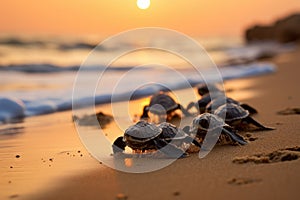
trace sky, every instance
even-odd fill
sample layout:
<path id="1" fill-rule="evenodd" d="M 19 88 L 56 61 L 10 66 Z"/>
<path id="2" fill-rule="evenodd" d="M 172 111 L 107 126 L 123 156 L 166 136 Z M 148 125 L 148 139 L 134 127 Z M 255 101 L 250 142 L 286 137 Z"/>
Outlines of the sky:
<path id="1" fill-rule="evenodd" d="M 161 27 L 173 29 L 194 36 L 212 36 L 241 35 L 244 29 L 251 25 L 258 23 L 269 23 L 280 17 L 285 16 L 292 12 L 300 11 L 300 0 L 151 0 L 151 5 L 149 9 L 145 10 L 139 9 L 136 5 L 136 0 L 1 0 L 0 11 L 0 32 L 11 34 L 21 33 L 26 34 L 57 34 L 70 35 L 93 34 L 108 35 L 134 28 L 149 26 Z"/>

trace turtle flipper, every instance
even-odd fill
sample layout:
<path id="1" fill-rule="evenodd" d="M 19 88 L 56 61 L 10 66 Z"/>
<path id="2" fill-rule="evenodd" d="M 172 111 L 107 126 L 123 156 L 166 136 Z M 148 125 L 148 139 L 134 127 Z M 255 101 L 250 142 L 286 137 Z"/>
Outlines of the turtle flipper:
<path id="1" fill-rule="evenodd" d="M 244 119 L 247 123 L 255 125 L 257 127 L 261 130 L 274 130 L 274 128 L 268 127 L 266 127 L 252 118 L 253 117 L 248 116 L 248 117 Z"/>
<path id="2" fill-rule="evenodd" d="M 247 104 L 241 104 L 240 106 L 246 110 L 248 110 L 250 114 L 257 114 L 258 112 L 256 109 L 251 106 Z"/>
<path id="3" fill-rule="evenodd" d="M 190 126 L 186 126 L 182 129 L 186 134 L 190 135 Z"/>
<path id="4" fill-rule="evenodd" d="M 125 144 L 123 137 L 118 137 L 114 142 L 112 146 L 113 152 L 114 153 L 120 153 L 124 151 L 126 146 L 126 142 Z"/>
<path id="5" fill-rule="evenodd" d="M 178 109 L 180 109 L 185 116 L 192 116 L 192 114 L 180 104 L 178 104 Z"/>
<path id="6" fill-rule="evenodd" d="M 149 106 L 144 106 L 143 111 L 143 113 L 140 118 L 143 119 L 145 119 L 149 118 L 148 112 L 149 110 Z"/>
<path id="7" fill-rule="evenodd" d="M 237 142 L 242 145 L 248 144 L 247 143 L 244 139 L 243 137 L 236 133 L 230 131 L 224 128 L 223 127 L 222 132 L 229 136 L 232 140 Z"/>
<path id="8" fill-rule="evenodd" d="M 186 110 L 189 111 L 193 106 L 194 108 L 195 104 L 194 102 L 190 102 L 187 107 Z"/>
<path id="9" fill-rule="evenodd" d="M 166 142 L 166 141 L 159 139 L 155 139 L 154 142 L 156 146 L 159 150 L 160 151 L 166 155 L 170 158 L 184 158 L 188 156 L 188 154 L 179 148 L 172 144 Z"/>

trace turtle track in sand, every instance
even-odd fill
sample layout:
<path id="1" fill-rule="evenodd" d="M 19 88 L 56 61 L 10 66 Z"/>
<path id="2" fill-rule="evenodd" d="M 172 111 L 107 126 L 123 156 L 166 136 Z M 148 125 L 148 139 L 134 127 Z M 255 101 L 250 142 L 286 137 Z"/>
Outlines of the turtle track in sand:
<path id="1" fill-rule="evenodd" d="M 261 179 L 245 178 L 233 178 L 227 181 L 227 183 L 231 185 L 237 185 L 235 186 L 250 184 L 257 183 L 262 181 Z"/>
<path id="2" fill-rule="evenodd" d="M 278 111 L 277 114 L 282 115 L 299 115 L 300 113 L 300 108 L 287 108 L 284 110 Z"/>
<path id="3" fill-rule="evenodd" d="M 257 164 L 261 164 L 272 163 L 289 161 L 296 160 L 299 158 L 300 158 L 300 146 L 294 146 L 296 147 L 291 147 L 277 150 L 270 153 L 266 153 L 256 154 L 248 156 L 236 157 L 231 161 L 234 163 L 239 164 L 243 164 L 251 162 Z"/>

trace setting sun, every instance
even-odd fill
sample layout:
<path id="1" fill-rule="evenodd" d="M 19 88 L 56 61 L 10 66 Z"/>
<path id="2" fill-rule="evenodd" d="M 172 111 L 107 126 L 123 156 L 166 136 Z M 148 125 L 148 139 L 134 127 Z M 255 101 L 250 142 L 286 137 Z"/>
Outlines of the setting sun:
<path id="1" fill-rule="evenodd" d="M 138 8 L 142 9 L 146 9 L 149 8 L 150 4 L 150 0 L 137 0 L 137 4 Z"/>

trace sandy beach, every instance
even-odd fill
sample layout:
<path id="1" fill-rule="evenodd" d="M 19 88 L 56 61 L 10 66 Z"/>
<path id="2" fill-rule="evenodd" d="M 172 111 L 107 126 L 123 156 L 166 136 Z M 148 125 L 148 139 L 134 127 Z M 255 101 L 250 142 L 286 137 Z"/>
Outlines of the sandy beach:
<path id="1" fill-rule="evenodd" d="M 205 159 L 198 159 L 198 154 L 194 154 L 187 158 L 180 159 L 162 170 L 143 174 L 134 174 L 119 172 L 105 166 L 92 157 L 85 149 L 79 138 L 73 123 L 71 111 L 62 112 L 48 115 L 26 118 L 23 124 L 7 125 L 7 130 L 17 129 L 19 133 L 12 135 L 1 135 L 0 146 L 0 199 L 125 199 L 131 200 L 140 199 L 265 199 L 298 199 L 300 195 L 299 187 L 300 183 L 300 160 L 299 149 L 290 150 L 286 148 L 300 147 L 300 132 L 299 115 L 278 115 L 277 112 L 288 108 L 299 108 L 300 96 L 299 92 L 300 56 L 300 49 L 280 55 L 268 60 L 276 64 L 278 71 L 269 75 L 230 81 L 226 82 L 227 95 L 252 105 L 260 112 L 254 118 L 268 126 L 277 128 L 273 131 L 257 132 L 250 133 L 253 139 L 246 146 L 216 146 Z M 270 163 L 263 163 L 247 162 L 247 158 L 257 154 L 265 154 L 269 159 Z M 284 151 L 287 156 L 285 161 L 272 162 L 273 161 L 269 153 L 278 154 L 279 151 Z M 137 114 L 141 112 L 140 104 L 145 100 L 141 99 L 133 102 L 131 112 Z M 97 110 L 109 113 L 109 105 L 97 106 Z M 239 164 L 232 161 L 242 157 L 246 163 Z M 107 135 L 112 140 L 116 135 Z M 185 106 L 188 102 L 188 96 L 186 100 Z M 185 89 L 179 92 L 185 93 Z M 114 127 L 114 123 L 108 126 Z"/>

